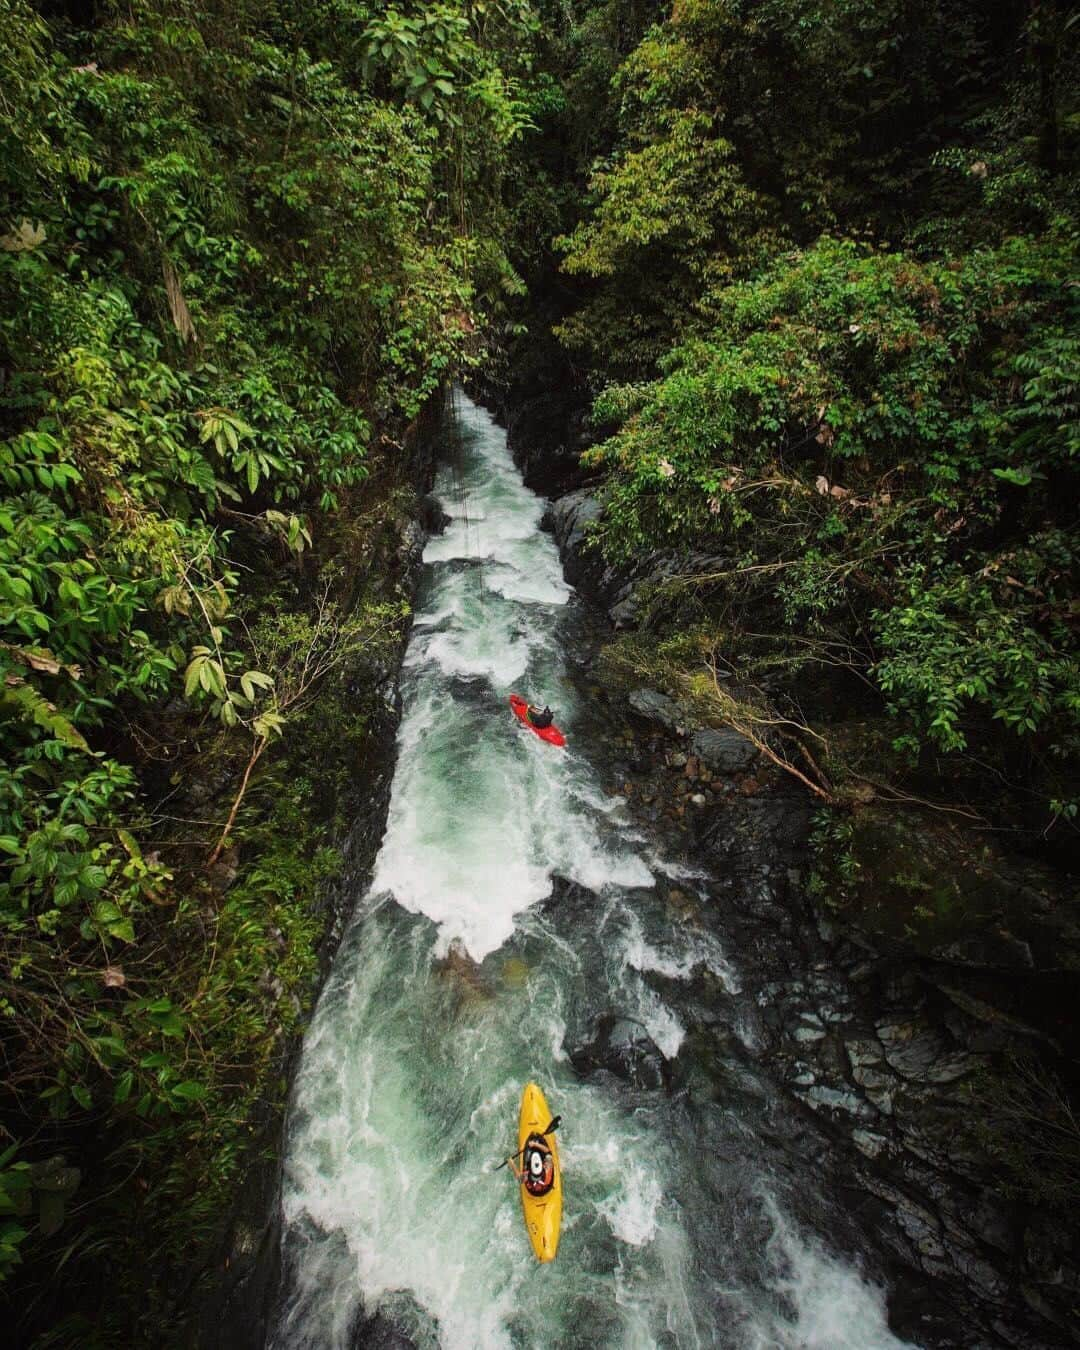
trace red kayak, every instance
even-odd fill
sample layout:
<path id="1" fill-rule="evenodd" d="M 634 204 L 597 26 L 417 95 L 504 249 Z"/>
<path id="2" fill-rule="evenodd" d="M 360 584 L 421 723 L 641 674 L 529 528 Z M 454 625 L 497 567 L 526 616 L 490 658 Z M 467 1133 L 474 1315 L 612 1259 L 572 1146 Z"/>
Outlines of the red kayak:
<path id="1" fill-rule="evenodd" d="M 565 746 L 566 742 L 564 735 L 554 724 L 541 728 L 534 725 L 528 718 L 528 701 L 517 694 L 511 694 L 509 700 L 512 711 L 517 718 L 536 735 L 543 740 L 555 746 Z"/>

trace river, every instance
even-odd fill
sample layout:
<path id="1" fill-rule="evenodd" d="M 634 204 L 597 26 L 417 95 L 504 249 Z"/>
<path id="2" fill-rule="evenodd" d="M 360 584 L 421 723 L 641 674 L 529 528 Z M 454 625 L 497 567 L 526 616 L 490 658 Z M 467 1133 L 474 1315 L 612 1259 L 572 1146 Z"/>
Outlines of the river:
<path id="1" fill-rule="evenodd" d="M 290 1110 L 283 1184 L 286 1288 L 271 1340 L 274 1350 L 354 1350 L 366 1316 L 422 1347 L 803 1347 L 807 1350 L 897 1350 L 882 1290 L 853 1252 L 842 1200 L 814 1167 L 781 1148 L 772 1123 L 783 1097 L 766 1079 L 733 1067 L 731 1092 L 674 1090 L 581 1064 L 598 1024 L 634 1028 L 670 1069 L 687 1056 L 702 987 L 733 1027 L 754 1019 L 742 1002 L 739 949 L 729 950 L 722 926 L 678 921 L 666 900 L 672 883 L 704 900 L 713 881 L 640 826 L 602 784 L 603 726 L 572 660 L 585 612 L 562 576 L 554 542 L 539 529 L 543 502 L 525 488 L 492 418 L 458 393 L 435 489 L 452 523 L 429 543 L 402 679 L 403 710 L 389 817 L 372 884 L 358 903 L 306 1037 Z M 559 1137 L 566 1187 L 559 1259 L 542 1267 L 531 1256 L 513 1178 L 494 1166 L 514 1145 L 521 1087 L 536 1080 L 563 1121 Z M 514 721 L 506 700 L 515 691 L 551 704 L 570 743 L 554 750 Z"/>

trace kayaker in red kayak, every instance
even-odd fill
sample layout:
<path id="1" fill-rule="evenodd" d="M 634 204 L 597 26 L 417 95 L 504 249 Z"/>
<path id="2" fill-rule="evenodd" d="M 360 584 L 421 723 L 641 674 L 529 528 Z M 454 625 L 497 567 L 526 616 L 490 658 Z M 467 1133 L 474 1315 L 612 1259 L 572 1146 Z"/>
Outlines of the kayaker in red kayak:
<path id="1" fill-rule="evenodd" d="M 514 715 L 538 737 L 552 745 L 561 747 L 567 744 L 564 735 L 554 723 L 550 708 L 546 706 L 542 709 L 537 707 L 518 694 L 511 694 L 509 700 Z"/>

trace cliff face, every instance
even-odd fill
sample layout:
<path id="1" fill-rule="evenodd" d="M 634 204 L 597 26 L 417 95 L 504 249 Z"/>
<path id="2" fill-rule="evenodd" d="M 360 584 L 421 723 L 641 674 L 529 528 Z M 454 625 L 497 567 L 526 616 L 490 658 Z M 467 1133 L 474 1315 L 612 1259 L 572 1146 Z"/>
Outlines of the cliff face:
<path id="1" fill-rule="evenodd" d="M 1080 985 L 1080 911 L 1067 877 L 1008 852 L 962 817 L 870 791 L 830 825 L 816 824 L 814 798 L 735 729 L 702 725 L 700 710 L 647 685 L 615 681 L 591 659 L 588 677 L 619 728 L 610 777 L 649 830 L 673 830 L 716 880 L 708 915 L 676 887 L 671 898 L 673 923 L 716 923 L 740 968 L 750 1034 L 742 1027 L 739 1053 L 768 1069 L 806 1124 L 792 1134 L 791 1148 L 835 1179 L 888 1272 L 895 1328 L 922 1344 L 1043 1347 L 1077 1344 L 1076 1301 L 1080 1291 L 1080 1234 L 1067 1196 L 1076 1194 L 1078 1152 L 1068 1093 L 1075 1088 L 1075 1012 Z M 589 543 L 588 526 L 602 514 L 595 492 L 578 484 L 552 500 L 545 519 L 558 541 L 567 577 L 601 613 L 610 629 L 650 641 L 639 629 L 650 590 L 679 570 L 700 572 L 722 560 L 653 553 L 624 568 L 608 566 Z M 730 1070 L 734 1029 L 718 1020 L 704 992 L 689 1058 L 675 1069 L 675 1079 L 711 1092 Z M 525 409 L 507 416 L 517 428 L 518 453 L 537 483 L 566 484 L 566 448 L 581 431 L 578 411 L 559 433 L 546 419 L 533 436 Z M 603 1027 L 596 1045 L 581 1051 L 584 1068 L 603 1061 L 663 1084 L 662 1061 Z M 853 757 L 873 760 L 888 732 L 873 718 L 851 718 L 825 728 Z"/>

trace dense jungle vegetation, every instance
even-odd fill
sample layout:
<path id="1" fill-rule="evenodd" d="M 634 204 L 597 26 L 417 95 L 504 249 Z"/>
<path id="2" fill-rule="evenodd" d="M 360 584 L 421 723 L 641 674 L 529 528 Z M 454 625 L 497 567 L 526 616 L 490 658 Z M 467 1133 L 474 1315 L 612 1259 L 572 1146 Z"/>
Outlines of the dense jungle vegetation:
<path id="1" fill-rule="evenodd" d="M 43 1343 L 160 1343 L 170 1298 L 182 1306 L 204 1242 L 211 1238 L 242 1172 L 256 1124 L 282 1105 L 282 1051 L 312 992 L 321 924 L 319 894 L 339 862 L 329 847 L 333 767 L 361 758 L 380 662 L 391 656 L 408 606 L 394 578 L 395 521 L 408 511 L 410 427 L 453 370 L 477 359 L 481 313 L 519 285 L 500 246 L 500 185 L 508 148 L 532 121 L 526 77 L 535 18 L 524 4 L 367 5 L 338 0 L 286 5 L 145 0 L 42 5 L 0 2 L 0 627 L 0 1031 L 5 1089 L 0 1115 L 0 1270 L 11 1300 L 4 1323 Z"/>
<path id="2" fill-rule="evenodd" d="M 682 560 L 640 633 L 619 643 L 611 660 L 751 729 L 784 711 L 793 765 L 836 811 L 867 788 L 813 733 L 846 715 L 889 718 L 873 788 L 958 808 L 1030 851 L 1065 860 L 1080 826 L 1076 554 L 1080 386 L 1077 20 L 1058 0 L 634 0 L 228 3 L 223 0 L 0 0 L 0 995 L 0 1269 L 23 1336 L 41 1345 L 159 1343 L 163 1315 L 189 1297 L 191 1278 L 244 1168 L 257 1122 L 281 1108 L 282 1046 L 301 1021 L 316 977 L 321 892 L 336 869 L 334 790 L 310 766 L 358 762 L 408 605 L 395 576 L 394 538 L 410 507 L 410 450 L 418 417 L 450 376 L 480 365 L 517 400 L 558 389 L 593 407 L 587 470 L 606 502 L 595 546 L 620 562 L 668 549 Z"/>
<path id="3" fill-rule="evenodd" d="M 886 709 L 894 721 L 878 772 L 1064 857 L 1077 845 L 1080 683 L 1076 641 L 1077 453 L 1080 443 L 1077 19 L 1052 2 L 993 5 L 925 0 L 728 3 L 681 0 L 671 6 L 615 3 L 583 7 L 573 23 L 549 14 L 547 56 L 566 98 L 526 143 L 514 261 L 534 292 L 557 267 L 562 274 L 553 314 L 564 351 L 548 359 L 595 402 L 588 465 L 600 478 L 605 511 L 594 540 L 614 562 L 669 549 L 681 559 L 676 578 L 659 589 L 644 638 L 622 643 L 615 661 L 752 728 L 776 718 L 769 699 L 783 687 L 791 730 L 802 728 L 798 764 L 829 802 L 845 797 L 845 768 L 813 733 L 819 723 Z M 526 397 L 549 372 L 512 343 L 508 377 Z M 743 693 L 734 701 L 721 682 L 736 673 Z"/>

